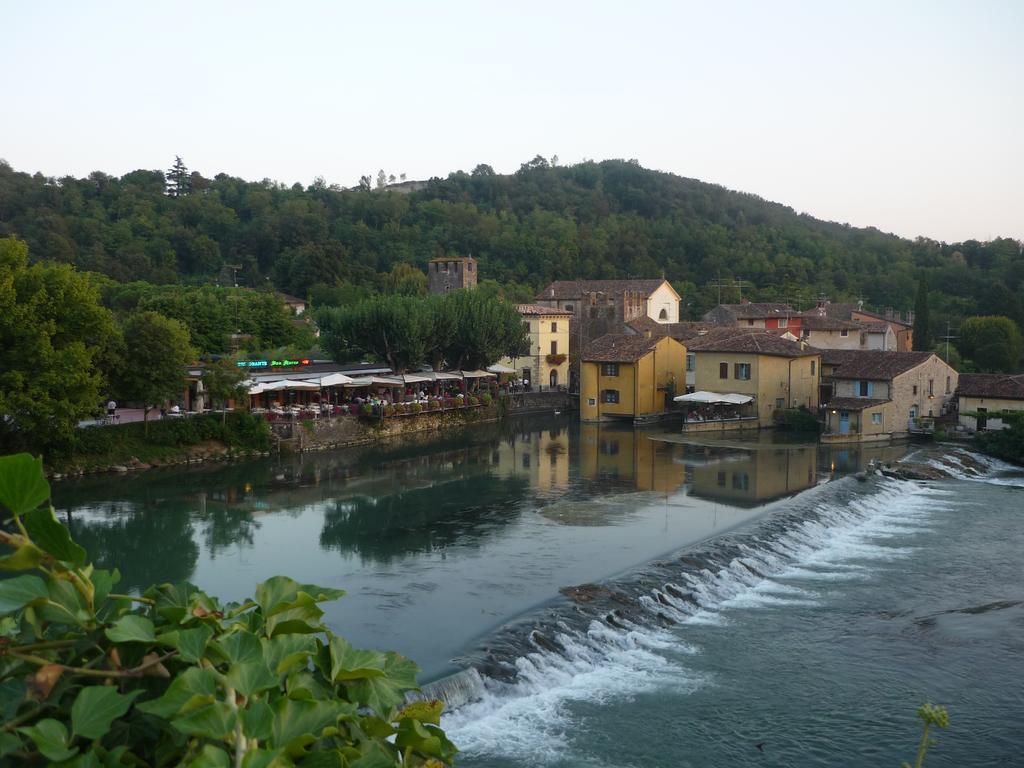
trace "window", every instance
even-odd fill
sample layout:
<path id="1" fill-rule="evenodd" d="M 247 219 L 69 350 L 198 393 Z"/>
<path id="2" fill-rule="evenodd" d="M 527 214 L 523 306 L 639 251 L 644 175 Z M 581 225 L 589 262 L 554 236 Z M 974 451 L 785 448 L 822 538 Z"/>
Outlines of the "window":
<path id="1" fill-rule="evenodd" d="M 840 336 L 845 338 L 849 336 L 849 330 L 847 329 L 843 329 L 841 330 L 840 331 Z"/>
<path id="2" fill-rule="evenodd" d="M 742 490 L 744 491 L 749 490 L 749 475 L 745 472 L 737 472 L 732 475 L 732 488 L 735 490 Z"/>
<path id="3" fill-rule="evenodd" d="M 870 392 L 870 387 L 868 381 L 858 381 L 858 395 L 861 397 L 868 397 Z"/>
<path id="4" fill-rule="evenodd" d="M 726 473 L 721 471 L 717 473 L 717 485 L 721 487 L 725 487 L 726 483 Z"/>
<path id="5" fill-rule="evenodd" d="M 788 325 L 788 319 L 786 318 L 780 318 L 778 321 L 778 327 L 781 328 L 786 328 Z"/>
<path id="6" fill-rule="evenodd" d="M 619 440 L 601 440 L 599 450 L 602 455 L 618 455 L 620 451 Z"/>
<path id="7" fill-rule="evenodd" d="M 522 465 L 524 469 L 530 468 L 531 464 L 531 458 L 529 453 L 524 453 L 522 456 Z"/>
<path id="8" fill-rule="evenodd" d="M 448 263 L 444 261 L 441 265 L 442 271 L 447 272 L 448 272 Z"/>
<path id="9" fill-rule="evenodd" d="M 912 388 L 912 393 L 913 395 L 917 395 L 918 393 L 918 387 L 917 385 L 913 385 Z"/>
<path id="10" fill-rule="evenodd" d="M 618 390 L 602 390 L 602 402 L 608 404 L 616 404 L 620 402 Z"/>
<path id="11" fill-rule="evenodd" d="M 751 365 L 748 363 L 736 363 L 734 366 L 734 376 L 736 380 L 750 380 L 751 376 Z"/>
<path id="12" fill-rule="evenodd" d="M 934 381 L 933 379 L 929 379 L 928 386 L 928 393 L 929 397 L 932 397 L 934 393 Z"/>
<path id="13" fill-rule="evenodd" d="M 551 332 L 557 332 L 557 322 L 552 322 L 551 325 Z"/>
<path id="14" fill-rule="evenodd" d="M 945 389 L 945 393 L 948 394 L 951 392 L 951 380 L 950 376 L 947 376 L 946 379 Z"/>
<path id="15" fill-rule="evenodd" d="M 588 398 L 587 403 L 588 401 L 588 406 L 592 407 L 596 406 L 596 399 L 594 398 Z"/>
<path id="16" fill-rule="evenodd" d="M 467 271 L 473 272 L 474 266 L 472 262 L 467 262 Z"/>
<path id="17" fill-rule="evenodd" d="M 748 319 L 747 321 L 747 325 L 749 326 L 753 326 L 754 325 L 754 321 L 752 319 Z"/>
<path id="18" fill-rule="evenodd" d="M 728 379 L 728 362 L 721 362 L 719 366 L 719 379 Z"/>
<path id="19" fill-rule="evenodd" d="M 783 398 L 777 398 L 775 402 L 775 407 L 778 409 L 783 409 L 785 406 L 785 399 Z"/>
<path id="20" fill-rule="evenodd" d="M 872 425 L 882 425 L 882 413 L 871 413 Z"/>
<path id="21" fill-rule="evenodd" d="M 664 308 L 660 310 L 659 316 L 659 320 L 666 320 L 668 319 L 668 315 L 667 310 Z"/>
<path id="22" fill-rule="evenodd" d="M 695 371 L 695 354 L 691 353 L 687 353 L 686 358 L 686 371 L 689 372 Z"/>
<path id="23" fill-rule="evenodd" d="M 574 311 L 574 306 L 571 304 L 567 304 L 563 306 L 566 312 L 573 313 Z"/>
<path id="24" fill-rule="evenodd" d="M 550 344 L 550 354 L 552 355 L 556 355 L 558 354 L 557 347 L 557 341 L 551 341 Z"/>
<path id="25" fill-rule="evenodd" d="M 813 360 L 810 363 L 810 370 L 811 376 L 815 376 L 816 374 L 816 362 L 817 361 Z"/>
<path id="26" fill-rule="evenodd" d="M 802 338 L 806 339 L 809 338 L 810 334 L 810 329 L 808 328 L 803 328 L 801 331 Z"/>
<path id="27" fill-rule="evenodd" d="M 619 367 L 618 363 L 603 363 L 601 367 L 601 374 L 604 376 L 617 377 L 619 373 Z"/>

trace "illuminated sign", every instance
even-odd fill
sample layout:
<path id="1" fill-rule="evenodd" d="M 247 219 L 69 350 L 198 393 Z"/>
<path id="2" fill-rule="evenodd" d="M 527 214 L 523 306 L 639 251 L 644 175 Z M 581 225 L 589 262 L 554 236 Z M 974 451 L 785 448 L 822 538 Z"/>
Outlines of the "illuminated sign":
<path id="1" fill-rule="evenodd" d="M 286 367 L 305 366 L 311 363 L 310 359 L 305 358 L 296 360 L 285 359 L 259 360 L 246 360 L 237 362 L 237 367 L 246 368 L 273 368 Z"/>

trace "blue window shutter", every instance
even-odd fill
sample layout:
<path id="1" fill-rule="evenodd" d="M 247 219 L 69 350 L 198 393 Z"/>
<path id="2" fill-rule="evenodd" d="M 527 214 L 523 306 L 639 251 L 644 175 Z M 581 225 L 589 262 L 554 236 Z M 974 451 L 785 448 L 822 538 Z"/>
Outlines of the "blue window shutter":
<path id="1" fill-rule="evenodd" d="M 875 382 L 870 381 L 868 382 L 867 391 L 867 395 L 869 398 L 873 396 L 873 383 Z"/>

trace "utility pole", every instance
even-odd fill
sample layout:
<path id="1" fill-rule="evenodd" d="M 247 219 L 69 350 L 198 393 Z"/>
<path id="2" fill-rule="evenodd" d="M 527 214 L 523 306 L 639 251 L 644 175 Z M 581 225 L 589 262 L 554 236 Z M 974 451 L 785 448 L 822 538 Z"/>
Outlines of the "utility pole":
<path id="1" fill-rule="evenodd" d="M 953 339 L 959 338 L 959 336 L 951 335 L 951 329 L 949 320 L 947 319 L 946 334 L 938 338 L 945 340 L 945 361 L 948 365 L 949 359 L 949 348 L 950 340 Z"/>

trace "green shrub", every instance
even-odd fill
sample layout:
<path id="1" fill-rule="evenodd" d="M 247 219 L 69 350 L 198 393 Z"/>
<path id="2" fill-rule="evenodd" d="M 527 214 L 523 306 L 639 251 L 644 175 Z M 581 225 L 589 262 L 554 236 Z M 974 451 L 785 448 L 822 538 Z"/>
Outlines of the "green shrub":
<path id="1" fill-rule="evenodd" d="M 138 597 L 114 593 L 119 572 L 95 569 L 46 502 L 51 494 L 39 460 L 20 454 L 0 459 L 0 505 L 12 514 L 17 533 L 0 532 L 0 543 L 11 552 L 0 559 L 2 569 L 20 574 L 0 581 L 0 709 L 5 723 L 0 733 L 0 763 L 69 765 L 77 768 L 132 765 L 247 766 L 442 766 L 452 763 L 456 750 L 439 726 L 441 701 L 405 703 L 406 692 L 416 689 L 417 665 L 396 653 L 355 649 L 323 625 L 320 603 L 342 597 L 341 590 L 301 584 L 279 575 L 257 585 L 253 599 L 225 604 L 188 583 L 155 585 Z"/>
<path id="2" fill-rule="evenodd" d="M 822 427 L 816 416 L 805 408 L 794 408 L 792 409 L 776 409 L 773 414 L 773 420 L 777 428 L 797 432 L 810 432 L 819 433 Z"/>
<path id="3" fill-rule="evenodd" d="M 421 403 L 413 403 L 411 407 L 414 414 L 418 414 L 422 412 L 423 408 Z"/>
<path id="4" fill-rule="evenodd" d="M 475 406 L 479 405 L 480 401 L 476 396 L 471 395 L 467 398 L 467 402 L 469 406 Z"/>
<path id="5" fill-rule="evenodd" d="M 441 401 L 437 399 L 433 399 L 429 401 L 429 406 L 430 410 L 441 410 Z"/>
<path id="6" fill-rule="evenodd" d="M 481 394 L 480 400 L 484 406 L 489 406 L 492 404 L 493 400 L 492 396 L 488 393 Z"/>
<path id="7" fill-rule="evenodd" d="M 371 417 L 373 414 L 373 409 L 372 404 L 366 403 L 360 406 L 360 415 L 367 417 Z"/>

